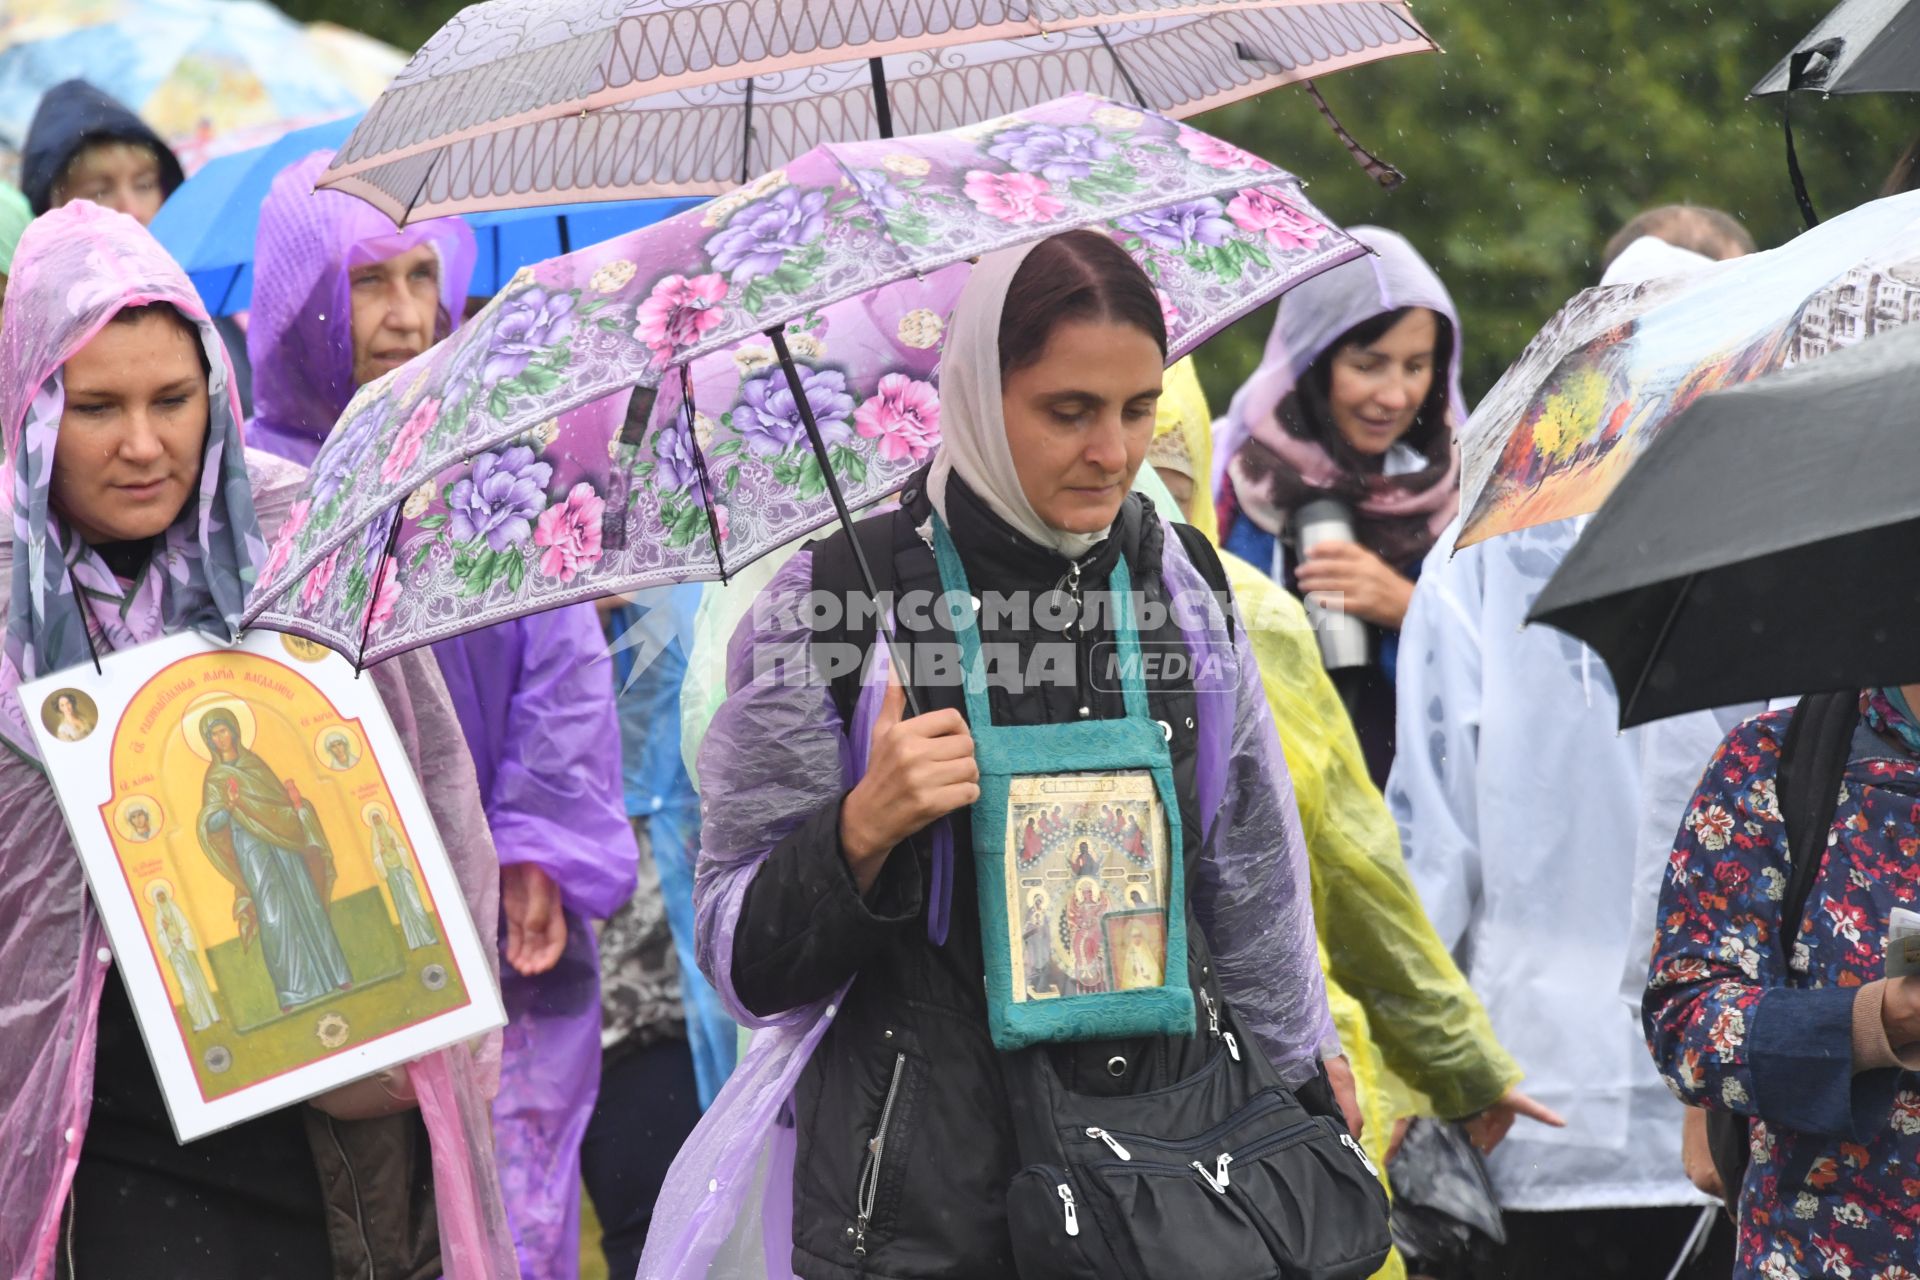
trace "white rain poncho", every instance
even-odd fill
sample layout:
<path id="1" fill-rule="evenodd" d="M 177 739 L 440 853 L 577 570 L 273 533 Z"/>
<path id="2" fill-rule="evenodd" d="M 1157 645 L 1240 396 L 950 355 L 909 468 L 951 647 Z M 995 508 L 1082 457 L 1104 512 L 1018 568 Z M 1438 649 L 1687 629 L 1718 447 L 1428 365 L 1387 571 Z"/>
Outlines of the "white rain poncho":
<path id="1" fill-rule="evenodd" d="M 1618 979 L 1632 915 L 1633 851 L 1641 807 L 1639 743 L 1618 731 L 1618 700 L 1605 666 L 1587 647 L 1549 627 L 1521 628 L 1526 614 L 1579 531 L 1576 519 L 1520 531 L 1450 554 L 1458 526 L 1444 534 L 1425 562 L 1403 630 L 1398 697 L 1400 750 L 1387 791 L 1413 878 L 1439 933 L 1460 959 L 1500 1038 L 1528 1074 L 1527 1092 L 1568 1119 L 1567 1127 L 1517 1126 L 1487 1161 L 1503 1207 L 1534 1211 L 1708 1203 L 1685 1179 L 1680 1160 L 1682 1109 L 1654 1071 L 1636 1016 L 1617 998 Z"/>

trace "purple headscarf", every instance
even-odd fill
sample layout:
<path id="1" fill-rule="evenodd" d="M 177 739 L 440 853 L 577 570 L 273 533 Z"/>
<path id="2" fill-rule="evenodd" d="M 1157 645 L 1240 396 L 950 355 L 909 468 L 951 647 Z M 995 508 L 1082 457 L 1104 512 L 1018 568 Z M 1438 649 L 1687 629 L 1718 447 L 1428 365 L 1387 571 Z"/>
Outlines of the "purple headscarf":
<path id="1" fill-rule="evenodd" d="M 323 150 L 290 165 L 276 177 L 260 213 L 256 243 L 253 305 L 247 346 L 254 373 L 254 417 L 247 430 L 247 443 L 309 466 L 354 392 L 348 275 L 354 267 L 395 257 L 422 244 L 433 244 L 440 257 L 441 301 L 448 330 L 460 323 L 476 257 L 473 233 L 460 218 L 435 219 L 397 230 L 386 216 L 357 198 L 334 191 L 314 191 L 314 183 L 333 158 Z"/>

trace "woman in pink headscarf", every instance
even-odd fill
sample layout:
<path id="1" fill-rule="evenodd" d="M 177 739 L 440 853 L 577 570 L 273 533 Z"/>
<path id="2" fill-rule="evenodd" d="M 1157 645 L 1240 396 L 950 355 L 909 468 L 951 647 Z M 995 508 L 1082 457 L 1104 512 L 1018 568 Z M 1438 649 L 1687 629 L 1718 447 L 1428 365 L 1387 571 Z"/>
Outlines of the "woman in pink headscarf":
<path id="1" fill-rule="evenodd" d="M 1458 509 L 1458 472 L 1452 433 L 1467 415 L 1459 383 L 1459 322 L 1445 285 L 1405 239 L 1382 228 L 1362 226 L 1350 230 L 1372 253 L 1323 273 L 1290 292 L 1282 303 L 1261 365 L 1235 396 L 1215 447 L 1214 491 L 1218 497 L 1222 546 L 1297 592 L 1366 623 L 1371 644 L 1368 664 L 1333 673 L 1351 711 L 1375 782 L 1383 786 L 1393 755 L 1396 640 L 1420 561 Z M 1320 543 L 1302 555 L 1296 513 L 1320 499 L 1345 507 L 1353 536 Z"/>
<path id="2" fill-rule="evenodd" d="M 12 517 L 0 542 L 0 573 L 9 581 L 0 677 L 0 1037 L 0 1273 L 12 1277 L 184 1274 L 308 1277 L 511 1277 L 516 1271 L 485 1126 L 499 1039 L 444 1050 L 384 1075 L 179 1147 L 17 693 L 19 683 L 191 627 L 232 635 L 271 534 L 301 486 L 300 469 L 243 450 L 230 361 L 187 278 L 135 220 L 80 200 L 40 217 L 20 239 L 0 324 L 0 479 Z M 410 755 L 476 918 L 491 919 L 497 899 L 493 846 L 478 815 L 476 778 L 464 759 L 431 749 L 455 729 L 453 707 L 433 662 L 410 654 L 371 673 Z"/>

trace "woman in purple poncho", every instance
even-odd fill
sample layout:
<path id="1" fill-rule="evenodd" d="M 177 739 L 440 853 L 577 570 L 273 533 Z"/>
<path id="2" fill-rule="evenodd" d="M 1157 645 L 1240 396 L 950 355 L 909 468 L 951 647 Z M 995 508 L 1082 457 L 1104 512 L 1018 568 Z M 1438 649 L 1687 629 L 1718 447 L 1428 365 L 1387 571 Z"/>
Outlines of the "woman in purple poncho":
<path id="1" fill-rule="evenodd" d="M 697 892 L 700 963 L 737 1019 L 758 1031 L 748 1053 L 674 1164 L 641 1265 L 641 1277 L 972 1278 L 1016 1275 L 1008 1186 L 1025 1164 L 1010 1102 L 1010 1061 L 990 1036 L 988 983 L 1017 980 L 1041 1003 L 1077 979 L 1069 942 L 1083 943 L 1087 989 L 1167 984 L 1208 1010 L 1227 1000 L 1282 1080 L 1333 1113 L 1320 1059 L 1338 1054 L 1316 956 L 1307 868 L 1292 791 L 1250 651 L 1209 582 L 1224 581 L 1207 543 L 1128 493 L 1152 435 L 1167 338 L 1150 281 L 1108 237 L 1083 230 L 981 259 L 948 326 L 941 372 L 941 445 L 928 473 L 908 484 L 899 510 L 861 523 L 867 557 L 894 590 L 896 628 L 913 631 L 911 686 L 924 714 L 910 717 L 877 635 L 866 684 L 822 686 L 812 661 L 849 634 L 812 630 L 809 591 L 841 591 L 848 535 L 839 532 L 799 552 L 772 582 L 730 644 L 728 694 L 700 751 L 704 824 Z M 1181 663 L 1156 667 L 1143 688 L 1156 751 L 1164 732 L 1180 825 L 1164 856 L 1189 890 L 1186 953 L 1161 962 L 1167 915 L 1141 911 L 1083 938 L 1068 927 L 1070 895 L 1122 911 L 1152 900 L 1152 872 L 1133 866 L 1093 799 L 1025 804 L 1050 819 L 1035 875 L 996 923 L 976 903 L 977 741 L 1015 727 L 1137 721 L 1139 698 L 1104 671 L 1115 642 L 1114 610 L 1098 601 L 1123 563 L 1137 593 L 1142 649 L 1195 656 L 1225 679 L 1199 680 Z M 1205 1015 L 1185 1034 L 1132 1034 L 1044 1046 L 1065 1089 L 1093 1096 L 1143 1095 L 1222 1068 L 1225 1042 Z M 934 605 L 956 557 L 976 593 L 981 652 L 990 652 L 986 727 L 951 677 L 956 606 Z M 986 929 L 1026 936 L 1029 911 L 1048 921 L 1036 964 L 989 965 Z M 999 862 L 1026 852 L 1010 801 Z M 1063 631 L 1038 619 L 1063 608 L 1077 620 Z M 1112 976 L 1126 946 L 1153 952 Z"/>
<path id="2" fill-rule="evenodd" d="M 501 1179 L 524 1275 L 569 1280 L 578 1273 L 579 1147 L 599 1089 L 599 969 L 591 919 L 606 919 L 632 895 L 638 856 L 622 801 L 618 731 L 609 666 L 593 607 L 581 604 L 440 642 L 434 648 L 473 759 L 501 863 L 503 992 L 509 1016 L 494 1123 Z M 417 356 L 458 324 L 475 257 L 471 232 L 457 219 L 432 220 L 397 231 L 385 217 L 354 197 L 311 189 L 331 157 L 317 152 L 279 175 L 260 214 L 250 347 L 255 359 L 257 413 L 248 438 L 258 447 L 310 464 L 356 388 Z M 487 453 L 473 465 L 492 468 L 502 459 Z"/>

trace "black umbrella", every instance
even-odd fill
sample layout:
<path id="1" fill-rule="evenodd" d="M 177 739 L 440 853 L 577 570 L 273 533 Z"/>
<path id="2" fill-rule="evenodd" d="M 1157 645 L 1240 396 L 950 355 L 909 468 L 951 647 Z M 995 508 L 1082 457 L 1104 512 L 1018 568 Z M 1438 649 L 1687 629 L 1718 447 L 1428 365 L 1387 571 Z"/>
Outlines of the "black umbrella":
<path id="1" fill-rule="evenodd" d="M 1759 97 L 1804 90 L 1828 94 L 1920 91 L 1920 0 L 1843 0 L 1750 91 L 1750 96 Z M 1795 154 L 1789 110 L 1783 97 L 1783 117 L 1789 173 L 1803 216 L 1810 227 L 1818 221 Z"/>
<path id="2" fill-rule="evenodd" d="M 1920 91 L 1920 0 L 1843 0 L 1751 90 L 1751 96 L 1766 96 L 1794 90 L 1811 90 L 1826 94 Z"/>
<path id="3" fill-rule="evenodd" d="M 1784 695 L 1920 681 L 1920 330 L 1919 326 L 1892 331 L 1822 359 L 1699 399 L 1662 432 L 1595 517 L 1537 601 L 1530 616 L 1584 640 L 1605 660 L 1621 693 L 1622 727 L 1686 711 Z"/>

